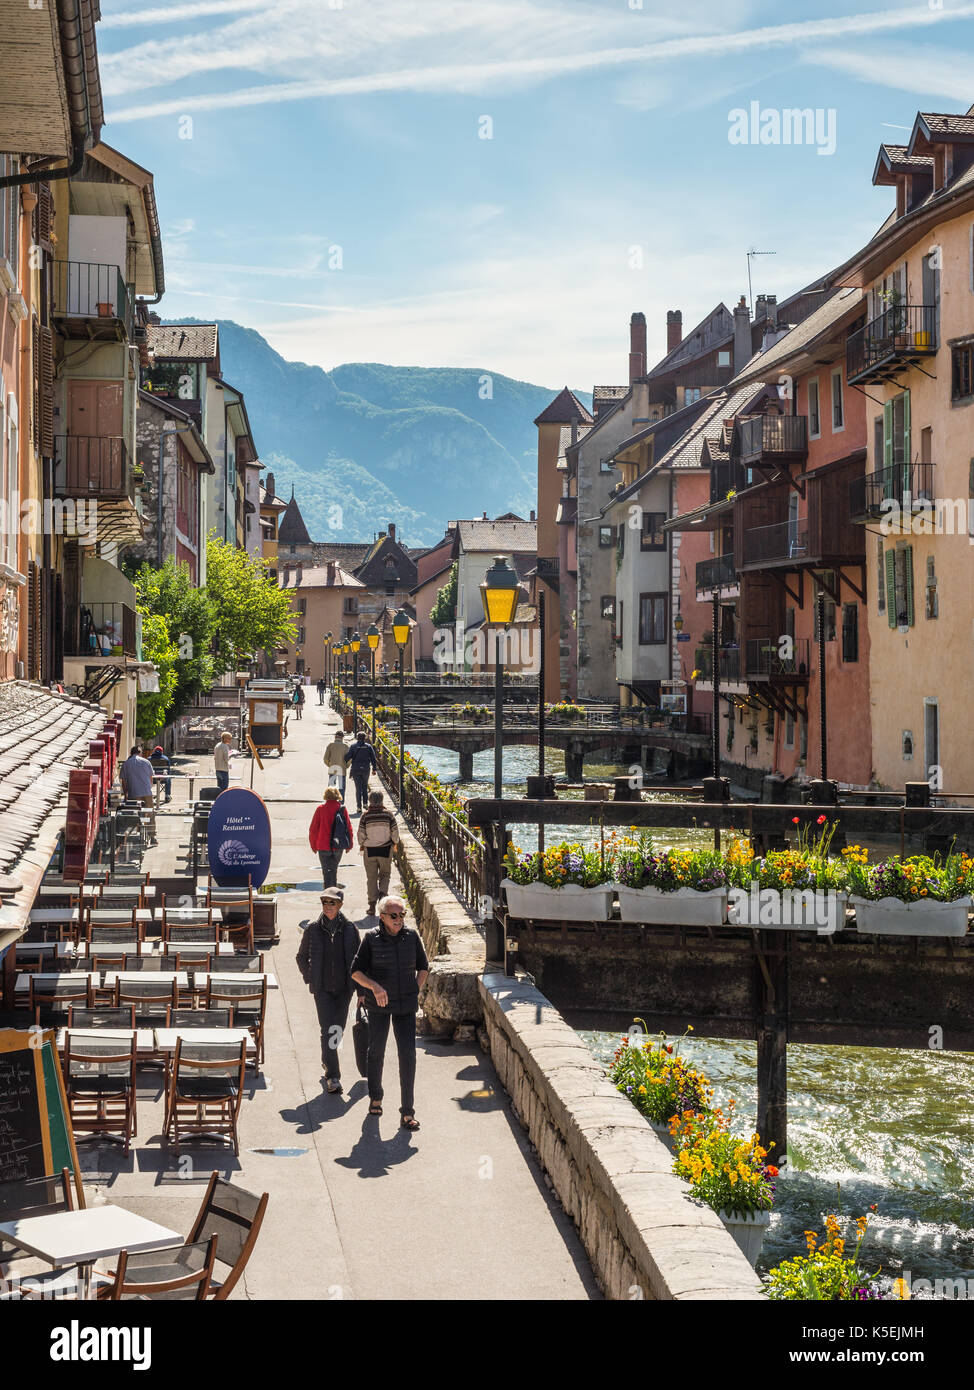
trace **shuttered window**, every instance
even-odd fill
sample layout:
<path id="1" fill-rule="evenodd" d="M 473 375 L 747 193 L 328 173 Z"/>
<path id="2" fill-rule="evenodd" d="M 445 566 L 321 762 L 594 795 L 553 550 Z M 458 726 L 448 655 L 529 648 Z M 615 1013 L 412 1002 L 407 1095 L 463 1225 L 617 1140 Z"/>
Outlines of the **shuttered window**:
<path id="1" fill-rule="evenodd" d="M 39 354 L 38 389 L 39 415 L 39 451 L 45 457 L 54 457 L 54 378 L 53 337 L 51 328 L 41 326 L 38 330 Z"/>
<path id="2" fill-rule="evenodd" d="M 854 603 L 843 604 L 842 623 L 842 659 L 844 663 L 858 662 L 859 657 L 858 638 L 858 604 Z"/>
<path id="3" fill-rule="evenodd" d="M 886 551 L 887 618 L 889 627 L 897 627 L 901 622 L 910 626 L 914 625 L 913 546 L 899 546 L 894 550 Z"/>
<path id="4" fill-rule="evenodd" d="M 877 581 L 877 591 L 878 611 L 880 615 L 886 612 L 886 586 L 884 576 L 884 547 L 881 537 L 877 542 L 877 562 L 878 566 Z"/>

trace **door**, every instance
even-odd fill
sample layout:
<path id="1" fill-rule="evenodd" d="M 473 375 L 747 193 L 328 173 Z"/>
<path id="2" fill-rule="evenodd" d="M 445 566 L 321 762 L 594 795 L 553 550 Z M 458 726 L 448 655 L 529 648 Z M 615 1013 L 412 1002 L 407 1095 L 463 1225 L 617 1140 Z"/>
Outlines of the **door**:
<path id="1" fill-rule="evenodd" d="M 788 552 L 789 558 L 794 557 L 797 552 L 799 533 L 799 494 L 793 490 L 789 494 L 788 539 Z"/>
<path id="2" fill-rule="evenodd" d="M 924 703 L 924 740 L 926 777 L 933 791 L 942 790 L 942 777 L 939 748 L 939 706 L 937 700 L 927 698 Z"/>
<path id="3" fill-rule="evenodd" d="M 80 495 L 91 493 L 121 493 L 124 489 L 122 440 L 123 420 L 123 383 L 113 381 L 75 381 L 68 381 L 68 439 L 66 443 L 67 486 L 69 494 Z"/>

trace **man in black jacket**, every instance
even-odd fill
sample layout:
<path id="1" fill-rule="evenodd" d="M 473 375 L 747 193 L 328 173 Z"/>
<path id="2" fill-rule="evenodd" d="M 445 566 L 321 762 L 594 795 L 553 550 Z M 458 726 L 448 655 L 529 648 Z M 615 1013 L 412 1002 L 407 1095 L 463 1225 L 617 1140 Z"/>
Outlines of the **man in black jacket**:
<path id="1" fill-rule="evenodd" d="M 321 894 L 322 913 L 305 930 L 296 958 L 302 977 L 314 996 L 321 1032 L 321 1056 L 328 1093 L 342 1093 L 338 1052 L 346 1025 L 353 986 L 351 978 L 351 967 L 361 946 L 358 930 L 342 913 L 343 892 L 332 886 Z"/>
<path id="2" fill-rule="evenodd" d="M 375 1003 L 369 1005 L 368 1087 L 371 1115 L 382 1115 L 382 1072 L 390 1021 L 396 1038 L 401 1092 L 401 1126 L 409 1130 L 418 1130 L 414 1112 L 416 1016 L 420 991 L 428 975 L 428 961 L 421 937 L 416 930 L 405 926 L 405 905 L 401 898 L 387 895 L 378 904 L 380 925 L 365 934 L 352 965 L 351 978 L 361 987 L 374 993 Z"/>
<path id="3" fill-rule="evenodd" d="M 374 749 L 366 740 L 366 734 L 360 730 L 356 736 L 356 741 L 346 753 L 345 762 L 349 764 L 350 772 L 356 791 L 357 813 L 361 814 L 366 809 L 370 771 L 378 770 Z"/>

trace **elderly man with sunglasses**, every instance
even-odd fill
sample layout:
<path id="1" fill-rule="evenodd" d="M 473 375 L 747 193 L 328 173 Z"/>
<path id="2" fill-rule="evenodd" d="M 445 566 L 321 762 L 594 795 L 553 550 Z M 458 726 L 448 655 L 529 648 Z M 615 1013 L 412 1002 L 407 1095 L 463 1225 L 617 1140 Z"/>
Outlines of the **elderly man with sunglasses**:
<path id="1" fill-rule="evenodd" d="M 378 903 L 379 926 L 365 933 L 351 969 L 351 979 L 374 996 L 374 1003 L 369 1005 L 369 1042 L 367 1074 L 370 1103 L 369 1115 L 382 1115 L 382 1071 L 390 1024 L 394 1031 L 398 1053 L 401 1097 L 401 1126 L 412 1131 L 420 1129 L 414 1113 L 414 1089 L 416 1062 L 416 1039 L 415 1016 L 418 1009 L 419 993 L 428 975 L 428 961 L 421 937 L 415 929 L 405 926 L 405 903 L 398 896 L 385 896 Z"/>

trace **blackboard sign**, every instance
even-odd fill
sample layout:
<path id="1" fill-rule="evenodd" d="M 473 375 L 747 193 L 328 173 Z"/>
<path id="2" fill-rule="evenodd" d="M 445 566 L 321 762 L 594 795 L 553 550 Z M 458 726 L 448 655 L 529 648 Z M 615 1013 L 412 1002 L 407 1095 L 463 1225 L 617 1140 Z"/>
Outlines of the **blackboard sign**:
<path id="1" fill-rule="evenodd" d="M 76 1174 L 80 1171 L 58 1057 L 54 1045 L 56 1035 L 51 1031 L 0 1030 L 0 1182 L 55 1175 L 66 1167 Z"/>

